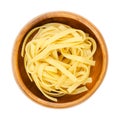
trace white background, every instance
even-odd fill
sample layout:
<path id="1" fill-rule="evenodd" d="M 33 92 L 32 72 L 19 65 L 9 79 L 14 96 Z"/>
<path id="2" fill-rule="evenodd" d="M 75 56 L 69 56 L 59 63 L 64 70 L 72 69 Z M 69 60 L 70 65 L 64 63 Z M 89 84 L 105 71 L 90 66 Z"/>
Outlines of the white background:
<path id="1" fill-rule="evenodd" d="M 48 120 L 46 119 L 55 120 L 72 119 L 77 120 L 75 119 L 88 120 L 88 119 L 95 120 L 109 119 L 111 120 L 115 119 L 116 120 L 120 120 L 120 72 L 120 30 L 120 7 L 119 0 L 0 0 L 0 120 L 14 119 L 21 120 L 25 119 L 30 120 L 41 119 Z M 36 16 L 45 13 L 49 11 L 55 11 L 57 10 L 61 10 L 73 12 L 83 16 L 92 22 L 101 32 L 104 37 L 108 50 L 109 56 L 109 60 L 107 72 L 103 82 L 97 91 L 86 101 L 81 104 L 69 108 L 63 109 L 58 109 L 48 108 L 37 104 L 23 94 L 23 93 L 16 83 L 12 73 L 11 58 L 13 45 L 16 37 L 19 32 L 24 25 L 30 20 Z"/>

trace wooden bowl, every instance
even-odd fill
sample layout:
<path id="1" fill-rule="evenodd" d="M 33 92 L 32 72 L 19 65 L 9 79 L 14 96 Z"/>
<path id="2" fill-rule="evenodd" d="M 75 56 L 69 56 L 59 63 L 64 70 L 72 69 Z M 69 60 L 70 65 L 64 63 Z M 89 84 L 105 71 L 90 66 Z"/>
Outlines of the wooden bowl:
<path id="1" fill-rule="evenodd" d="M 41 15 L 35 18 L 25 25 L 18 35 L 15 42 L 13 50 L 12 59 L 13 72 L 16 80 L 21 89 L 26 93 L 26 95 L 30 97 L 30 98 L 38 103 L 48 107 L 59 108 L 69 107 L 75 105 L 84 101 L 90 97 L 96 90 L 100 85 L 105 75 L 107 67 L 108 59 L 107 49 L 103 38 L 101 34 L 97 28 L 90 22 L 84 18 L 80 16 L 73 13 L 60 11 L 56 11 L 58 12 L 52 12 Z M 51 23 L 52 22 L 57 22 L 66 24 L 74 28 L 80 29 L 87 33 L 89 33 L 91 37 L 92 37 L 96 40 L 97 46 L 97 50 L 94 56 L 94 60 L 96 61 L 96 65 L 95 66 L 91 68 L 90 76 L 92 77 L 93 81 L 92 83 L 88 84 L 87 85 L 87 86 L 89 90 L 88 91 L 81 94 L 75 95 L 66 95 L 62 97 L 58 98 L 58 102 L 53 102 L 47 99 L 38 89 L 34 83 L 30 81 L 26 73 L 23 62 L 23 58 L 21 56 L 21 50 L 23 42 L 24 39 L 26 35 L 31 29 L 35 27 L 40 26 L 47 23 Z"/>

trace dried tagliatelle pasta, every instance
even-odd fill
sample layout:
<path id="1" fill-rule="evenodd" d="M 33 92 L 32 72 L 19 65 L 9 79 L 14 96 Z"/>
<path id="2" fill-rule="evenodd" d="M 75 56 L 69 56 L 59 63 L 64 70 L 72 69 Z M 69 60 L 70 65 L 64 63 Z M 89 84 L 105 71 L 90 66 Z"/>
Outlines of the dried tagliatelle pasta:
<path id="1" fill-rule="evenodd" d="M 86 33 L 84 31 L 77 29 L 75 29 L 67 25 L 59 23 L 49 23 L 32 29 L 26 36 L 23 43 L 21 54 L 24 59 L 24 64 L 26 72 L 31 82 L 35 82 L 36 85 L 45 97 L 52 101 L 57 102 L 57 98 L 63 96 L 67 94 L 70 95 L 79 94 L 88 90 L 88 89 L 85 84 L 92 82 L 92 78 L 88 75 L 90 75 L 90 67 L 95 65 L 95 61 L 93 60 L 93 56 L 96 50 L 96 44 L 95 40 Z M 36 33 L 32 39 L 28 42 L 29 37 L 30 37 L 35 31 Z"/>

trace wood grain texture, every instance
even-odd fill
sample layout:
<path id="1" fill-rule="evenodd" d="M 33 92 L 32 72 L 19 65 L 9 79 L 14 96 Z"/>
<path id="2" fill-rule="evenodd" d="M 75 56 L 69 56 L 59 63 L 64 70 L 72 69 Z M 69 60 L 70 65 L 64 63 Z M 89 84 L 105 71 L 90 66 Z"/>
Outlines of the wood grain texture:
<path id="1" fill-rule="evenodd" d="M 61 11 L 56 11 L 58 12 L 50 12 L 39 16 L 35 18 L 26 24 L 20 32 L 17 37 L 13 48 L 12 58 L 12 62 L 13 72 L 16 80 L 21 89 L 23 90 L 25 94 L 31 98 L 33 100 L 42 105 L 44 105 L 48 107 L 60 108 L 69 107 L 80 103 L 84 101 L 90 97 L 96 90 L 100 85 L 103 80 L 107 69 L 108 59 L 108 55 L 106 45 L 104 40 L 101 34 L 98 30 L 91 22 L 80 16 L 73 13 Z M 23 42 L 24 39 L 27 33 L 33 28 L 37 26 L 40 26 L 47 23 L 51 23 L 49 22 L 57 22 L 66 24 L 74 28 L 80 29 L 84 31 L 85 32 L 89 33 L 89 35 L 95 39 L 97 44 L 97 50 L 94 56 L 94 60 L 96 61 L 96 65 L 95 66 L 91 68 L 90 76 L 92 77 L 93 81 L 92 83 L 88 84 L 87 83 L 87 87 L 90 89 L 88 91 L 81 94 L 75 95 L 66 95 L 62 97 L 58 98 L 58 102 L 56 103 L 49 100 L 40 92 L 34 83 L 30 81 L 26 73 L 23 62 L 23 58 L 21 56 L 21 50 Z M 29 39 L 30 41 L 33 36 L 34 36 L 34 34 Z"/>

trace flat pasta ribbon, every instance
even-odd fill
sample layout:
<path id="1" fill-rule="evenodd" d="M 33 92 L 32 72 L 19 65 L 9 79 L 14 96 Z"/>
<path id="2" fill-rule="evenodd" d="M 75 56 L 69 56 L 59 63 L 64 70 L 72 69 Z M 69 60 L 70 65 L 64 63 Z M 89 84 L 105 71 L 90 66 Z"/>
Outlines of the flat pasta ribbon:
<path id="1" fill-rule="evenodd" d="M 21 52 L 21 56 L 24 58 L 24 63 L 25 69 L 30 80 L 35 83 L 38 88 L 45 97 L 52 101 L 57 102 L 57 98 L 63 96 L 67 94 L 70 95 L 79 94 L 88 90 L 86 86 L 87 83 L 91 83 L 92 82 L 92 78 L 90 76 L 90 67 L 95 65 L 95 61 L 93 60 L 93 56 L 97 48 L 95 40 L 86 33 L 84 31 L 77 29 L 75 29 L 67 25 L 59 23 L 49 23 L 35 28 L 30 31 L 26 36 L 24 40 Z M 37 32 L 34 36 L 31 41 L 28 42 L 29 37 L 35 32 L 36 30 Z"/>

